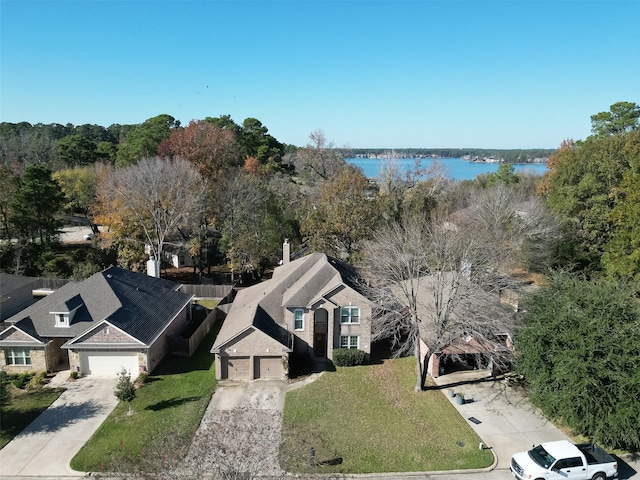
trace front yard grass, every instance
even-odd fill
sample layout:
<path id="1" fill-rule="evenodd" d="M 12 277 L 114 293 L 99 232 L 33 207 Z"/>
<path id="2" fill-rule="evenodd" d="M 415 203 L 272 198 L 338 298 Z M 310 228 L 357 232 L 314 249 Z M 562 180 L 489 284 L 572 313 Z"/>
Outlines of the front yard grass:
<path id="1" fill-rule="evenodd" d="M 288 471 L 304 473 L 324 472 L 329 473 L 363 473 L 429 471 L 483 468 L 491 465 L 493 461 L 492 452 L 478 449 L 481 440 L 438 389 L 415 393 L 415 360 L 411 358 L 385 360 L 383 364 L 355 367 L 337 368 L 337 372 L 328 372 L 311 384 L 287 394 L 283 419 L 283 442 L 280 454 L 282 467 Z M 341 464 L 333 466 L 310 467 L 310 452 L 313 447 L 317 463 L 341 459 Z"/>
<path id="2" fill-rule="evenodd" d="M 34 420 L 56 400 L 65 389 L 41 387 L 31 390 L 22 390 L 11 387 L 13 396 L 10 404 L 2 408 L 0 412 L 0 448 L 2 448 L 12 439 Z"/>
<path id="3" fill-rule="evenodd" d="M 216 383 L 213 356 L 209 351 L 220 326 L 219 321 L 204 339 L 198 349 L 191 358 L 170 357 L 164 361 L 142 387 L 136 391 L 136 398 L 130 403 L 134 411 L 132 416 L 127 415 L 128 405 L 121 401 L 111 414 L 72 460 L 71 467 L 79 471 L 105 471 L 116 472 L 151 471 L 178 461 L 186 451 L 212 396 Z"/>

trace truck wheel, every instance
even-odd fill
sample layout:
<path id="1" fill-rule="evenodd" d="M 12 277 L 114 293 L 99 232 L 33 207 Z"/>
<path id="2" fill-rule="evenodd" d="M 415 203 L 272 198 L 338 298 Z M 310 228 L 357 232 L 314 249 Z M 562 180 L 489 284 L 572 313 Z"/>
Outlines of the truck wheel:
<path id="1" fill-rule="evenodd" d="M 600 472 L 598 473 L 596 473 L 592 478 L 592 480 L 606 480 L 606 477 L 604 473 Z"/>

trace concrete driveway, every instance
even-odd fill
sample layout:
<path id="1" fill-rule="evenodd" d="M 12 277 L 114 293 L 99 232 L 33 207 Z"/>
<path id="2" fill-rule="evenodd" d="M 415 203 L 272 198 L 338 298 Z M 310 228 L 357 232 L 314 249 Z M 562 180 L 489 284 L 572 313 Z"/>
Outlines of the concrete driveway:
<path id="1" fill-rule="evenodd" d="M 517 386 L 507 386 L 506 380 L 497 380 L 486 371 L 469 371 L 440 376 L 435 381 L 440 386 L 460 414 L 481 438 L 486 447 L 491 448 L 497 459 L 496 469 L 508 469 L 511 456 L 517 452 L 530 449 L 532 445 L 555 440 L 570 440 L 567 436 L 534 409 L 524 396 L 523 390 Z M 464 395 L 464 404 L 458 404 L 452 393 Z"/>
<path id="2" fill-rule="evenodd" d="M 49 476 L 83 476 L 83 472 L 75 472 L 70 469 L 69 462 L 97 429 L 118 403 L 113 393 L 113 389 L 116 381 L 115 377 L 103 377 L 91 376 L 80 378 L 74 381 L 66 381 L 69 371 L 60 373 L 51 381 L 52 386 L 60 385 L 67 389 L 52 405 L 0 451 L 0 477 Z"/>

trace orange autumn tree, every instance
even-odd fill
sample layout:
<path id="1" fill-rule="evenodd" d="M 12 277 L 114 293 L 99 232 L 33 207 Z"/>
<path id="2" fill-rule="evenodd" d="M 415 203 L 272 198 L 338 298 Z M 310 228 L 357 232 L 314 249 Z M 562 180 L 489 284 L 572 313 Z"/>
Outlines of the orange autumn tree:
<path id="1" fill-rule="evenodd" d="M 260 161 L 256 157 L 252 156 L 247 156 L 245 160 L 244 167 L 243 166 L 244 171 L 255 176 L 259 176 L 261 174 L 261 170 Z"/>
<path id="2" fill-rule="evenodd" d="M 196 121 L 192 120 L 187 127 L 172 130 L 170 137 L 161 143 L 158 150 L 160 156 L 164 158 L 183 158 L 196 166 L 201 175 L 211 183 L 219 180 L 222 174 L 230 167 L 241 165 L 240 155 L 235 132 L 230 129 L 224 129 L 210 122 L 202 120 Z"/>

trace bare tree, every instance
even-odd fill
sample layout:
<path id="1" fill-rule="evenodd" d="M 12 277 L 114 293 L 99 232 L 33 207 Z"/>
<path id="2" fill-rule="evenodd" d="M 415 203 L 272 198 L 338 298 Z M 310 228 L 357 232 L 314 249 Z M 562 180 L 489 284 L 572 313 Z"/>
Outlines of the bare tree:
<path id="1" fill-rule="evenodd" d="M 0 135 L 0 164 L 8 164 L 20 169 L 20 170 L 29 165 L 38 164 L 49 164 L 54 160 L 56 149 L 56 143 L 55 139 L 36 129 L 32 128 L 27 130 Z"/>
<path id="2" fill-rule="evenodd" d="M 416 160 L 412 169 L 402 170 L 397 158 L 391 157 L 384 160 L 378 172 L 377 181 L 379 188 L 379 200 L 382 215 L 386 220 L 399 221 L 404 214 L 416 214 L 429 216 L 431 211 L 437 204 L 450 182 L 446 172 L 441 163 L 435 160 L 426 167 L 422 167 L 421 160 Z"/>
<path id="3" fill-rule="evenodd" d="M 469 208 L 457 214 L 458 219 L 465 224 L 467 229 L 481 232 L 488 241 L 500 245 L 503 256 L 503 268 L 507 265 L 507 258 L 514 267 L 525 265 L 539 270 L 548 266 L 553 258 L 554 244 L 560 239 L 561 223 L 557 216 L 546 207 L 540 198 L 528 192 L 503 184 L 498 184 L 492 187 L 472 190 L 469 195 Z"/>
<path id="4" fill-rule="evenodd" d="M 125 231 L 123 219 L 131 219 L 141 231 L 144 241 L 150 246 L 152 254 L 156 259 L 161 260 L 164 247 L 169 236 L 176 233 L 178 228 L 194 223 L 197 225 L 203 209 L 206 184 L 196 168 L 189 162 L 183 159 L 165 160 L 158 158 L 143 158 L 136 165 L 114 170 L 103 178 L 98 189 L 99 205 L 101 223 L 113 226 L 116 235 Z"/>
<path id="5" fill-rule="evenodd" d="M 312 176 L 319 176 L 323 181 L 337 174 L 346 166 L 346 162 L 331 142 L 327 140 L 322 130 L 315 130 L 309 136 L 310 142 L 303 148 L 296 152 L 296 157 L 294 161 L 294 165 L 298 171 L 306 171 L 310 172 Z"/>
<path id="6" fill-rule="evenodd" d="M 400 355 L 412 352 L 416 358 L 416 391 L 421 390 L 426 376 L 423 369 L 420 342 L 424 342 L 430 355 L 439 351 L 462 335 L 479 335 L 490 340 L 512 320 L 511 316 L 502 317 L 487 308 L 493 301 L 499 301 L 495 295 L 509 283 L 500 272 L 501 255 L 498 247 L 490 243 L 477 232 L 467 230 L 450 220 L 425 220 L 414 216 L 377 233 L 365 248 L 365 263 L 364 272 L 369 281 L 368 290 L 377 307 L 374 311 L 374 339 L 391 338 L 396 353 Z"/>

